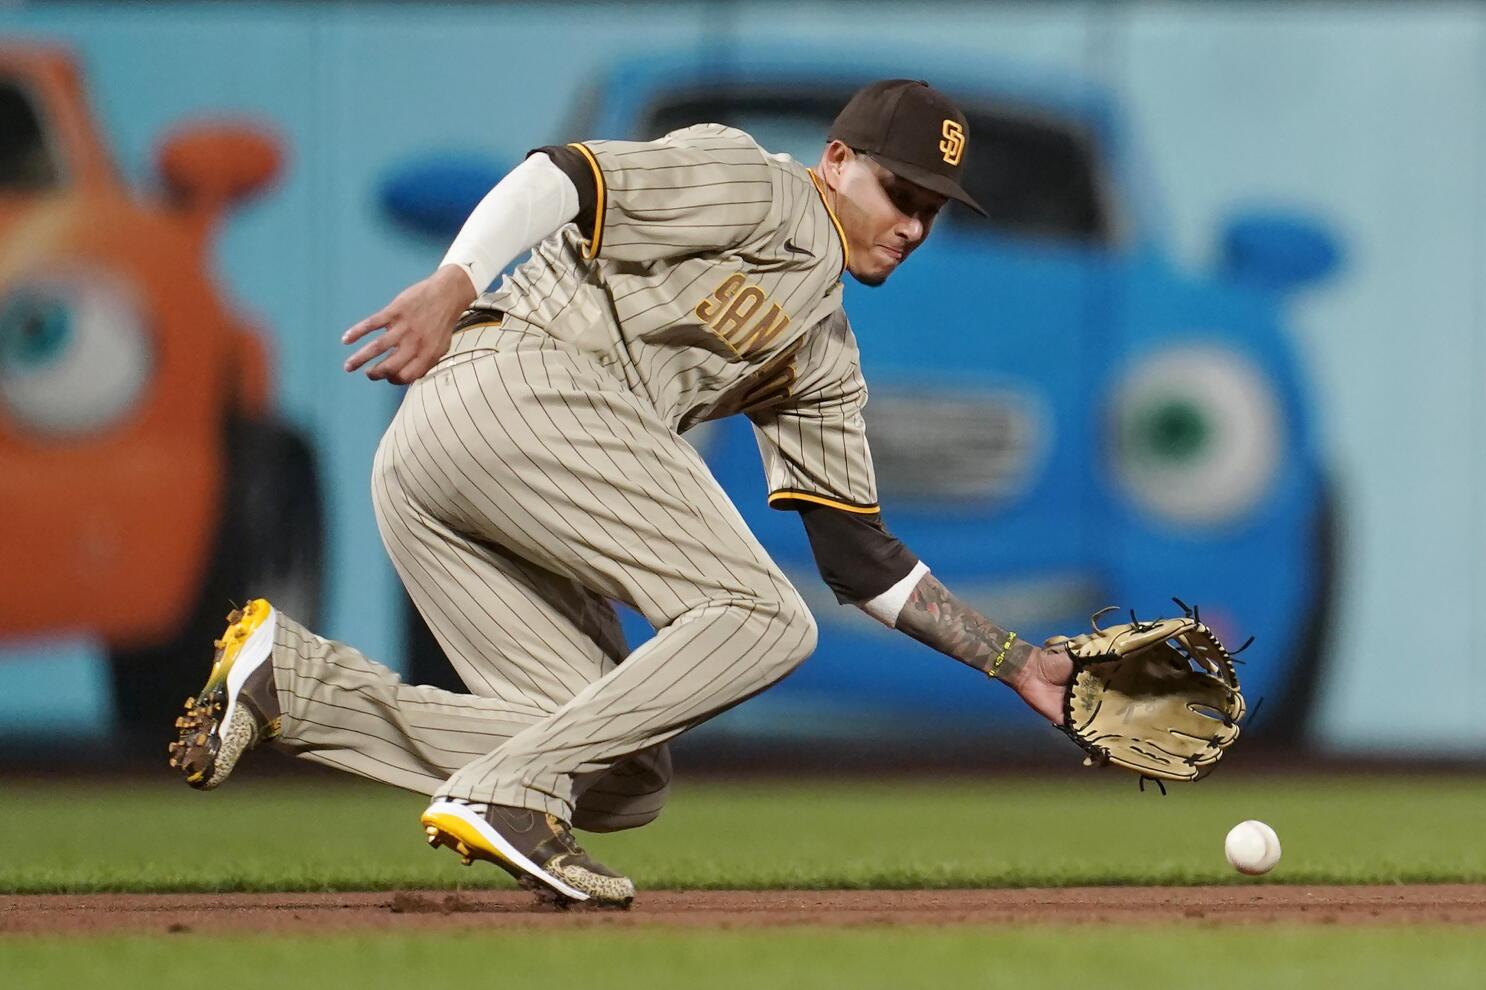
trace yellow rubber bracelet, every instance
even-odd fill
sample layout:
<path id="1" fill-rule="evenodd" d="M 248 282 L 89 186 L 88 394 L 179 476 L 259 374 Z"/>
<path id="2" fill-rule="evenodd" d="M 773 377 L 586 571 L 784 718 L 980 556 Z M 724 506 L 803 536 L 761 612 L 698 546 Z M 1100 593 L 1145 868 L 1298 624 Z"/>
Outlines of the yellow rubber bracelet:
<path id="1" fill-rule="evenodd" d="M 1000 651 L 994 659 L 987 673 L 989 677 L 995 678 L 1000 667 L 1003 663 L 1008 652 L 1019 636 L 1014 632 L 1010 632 L 1007 639 L 1003 644 Z"/>

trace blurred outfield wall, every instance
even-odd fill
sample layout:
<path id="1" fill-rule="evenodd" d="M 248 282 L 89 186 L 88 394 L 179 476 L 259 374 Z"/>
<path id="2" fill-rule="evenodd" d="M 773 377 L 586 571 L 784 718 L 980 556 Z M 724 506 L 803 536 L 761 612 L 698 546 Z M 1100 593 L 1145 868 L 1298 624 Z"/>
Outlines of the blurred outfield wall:
<path id="1" fill-rule="evenodd" d="M 340 373 L 339 331 L 432 267 L 443 248 L 390 222 L 378 194 L 402 165 L 447 152 L 511 164 L 530 146 L 599 134 L 565 132 L 584 107 L 618 108 L 590 87 L 626 55 L 689 52 L 711 67 L 775 45 L 819 51 L 822 64 L 864 51 L 930 80 L 980 71 L 1034 88 L 1063 78 L 1100 95 L 1124 120 L 1113 179 L 1140 236 L 1115 244 L 1087 296 L 1092 314 L 1073 347 L 1059 350 L 1015 323 L 1022 301 L 984 312 L 985 332 L 1029 336 L 1021 360 L 1087 386 L 1112 354 L 1099 305 L 1122 313 L 1157 307 L 1111 272 L 1134 256 L 1141 287 L 1180 272 L 1170 297 L 1200 295 L 1221 267 L 1217 240 L 1236 211 L 1281 208 L 1316 220 L 1342 252 L 1336 272 L 1266 308 L 1227 298 L 1220 312 L 1247 312 L 1274 331 L 1316 431 L 1305 444 L 1336 495 L 1341 546 L 1316 719 L 1322 746 L 1339 751 L 1381 747 L 1432 753 L 1486 752 L 1486 734 L 1469 703 L 1486 685 L 1486 669 L 1463 644 L 1482 633 L 1486 409 L 1480 399 L 1486 364 L 1486 11 L 1473 4 L 954 4 L 910 10 L 884 4 L 422 5 L 220 4 L 34 5 L 0 9 L 0 46 L 59 46 L 75 56 L 103 143 L 133 191 L 157 190 L 156 148 L 181 120 L 247 115 L 266 124 L 283 148 L 282 178 L 225 220 L 211 239 L 209 266 L 229 311 L 245 313 L 272 345 L 277 410 L 312 443 L 326 497 L 326 585 L 321 630 L 394 662 L 404 652 L 399 593 L 375 532 L 365 480 L 377 440 L 396 403 L 396 390 Z M 103 644 L 85 630 L 58 628 L 7 643 L 0 653 L 0 738 L 49 725 L 102 726 L 109 706 Z M 1279 534 L 1272 565 L 1248 559 L 1233 579 L 1286 619 L 1252 632 L 1297 636 L 1296 614 L 1308 609 L 1306 561 L 1285 555 Z M 1070 614 L 1088 595 L 1064 573 L 1086 566 L 1093 597 L 1126 579 L 1142 609 L 1153 608 L 1139 578 L 1171 563 L 1157 558 L 1088 564 L 1070 550 L 1057 577 Z M 1066 514 L 1082 548 L 1122 545 L 1127 516 L 1082 502 Z M 985 592 L 1041 634 L 1036 580 Z M 800 723 L 809 696 L 770 714 L 765 696 L 728 717 L 760 729 Z M 1199 570 L 1222 572 L 1226 556 L 1180 539 L 1159 544 L 1168 556 L 1204 554 Z M 1034 572 L 1040 541 L 987 547 Z M 953 338 L 940 325 L 915 329 L 924 349 L 941 351 Z M 991 294 L 970 275 L 945 276 L 939 291 Z M 0 565 L 13 573 L 48 566 L 5 546 Z M 25 252 L 27 240 L 0 232 L 0 260 Z M 961 383 L 919 366 L 907 384 Z M 780 529 L 783 553 L 798 553 L 804 541 Z M 827 677 L 818 710 L 831 712 Z M 845 623 L 839 636 L 868 635 Z"/>

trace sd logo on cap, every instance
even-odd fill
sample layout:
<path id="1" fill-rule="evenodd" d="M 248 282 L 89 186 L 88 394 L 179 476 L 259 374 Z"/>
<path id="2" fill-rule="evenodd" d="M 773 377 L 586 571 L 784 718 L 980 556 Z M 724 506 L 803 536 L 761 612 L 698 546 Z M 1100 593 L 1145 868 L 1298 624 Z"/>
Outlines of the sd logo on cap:
<path id="1" fill-rule="evenodd" d="M 855 150 L 865 153 L 897 176 L 966 205 L 985 216 L 985 210 L 959 185 L 964 158 L 970 140 L 965 116 L 950 99 L 921 80 L 895 79 L 874 82 L 856 92 L 834 121 L 827 139 L 839 140 Z"/>

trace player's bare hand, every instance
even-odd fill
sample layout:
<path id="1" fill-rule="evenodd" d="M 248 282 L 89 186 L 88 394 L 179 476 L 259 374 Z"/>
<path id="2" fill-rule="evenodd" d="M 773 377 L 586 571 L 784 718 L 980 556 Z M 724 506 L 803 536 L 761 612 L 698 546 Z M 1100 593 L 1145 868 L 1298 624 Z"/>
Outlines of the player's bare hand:
<path id="1" fill-rule="evenodd" d="M 366 342 L 345 361 L 344 368 L 348 373 L 365 367 L 368 379 L 408 384 L 425 375 L 447 351 L 455 322 L 477 295 L 467 275 L 458 267 L 448 265 L 402 291 L 386 306 L 352 326 L 342 336 L 342 343 L 352 344 L 367 338 Z"/>
<path id="2" fill-rule="evenodd" d="M 1008 679 L 1008 683 L 1029 706 L 1057 726 L 1065 723 L 1064 699 L 1073 671 L 1073 662 L 1066 652 L 1060 649 L 1036 648 L 1018 672 L 1015 680 Z"/>

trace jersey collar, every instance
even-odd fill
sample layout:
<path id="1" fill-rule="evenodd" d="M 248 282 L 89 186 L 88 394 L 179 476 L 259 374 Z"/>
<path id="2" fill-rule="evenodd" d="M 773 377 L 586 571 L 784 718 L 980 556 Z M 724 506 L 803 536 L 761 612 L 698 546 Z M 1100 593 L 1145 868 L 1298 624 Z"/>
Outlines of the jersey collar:
<path id="1" fill-rule="evenodd" d="M 840 242 L 843 256 L 842 275 L 844 275 L 848 267 L 849 259 L 849 251 L 843 228 L 827 200 L 825 187 L 822 181 L 812 169 L 807 168 L 807 172 L 838 235 Z"/>

